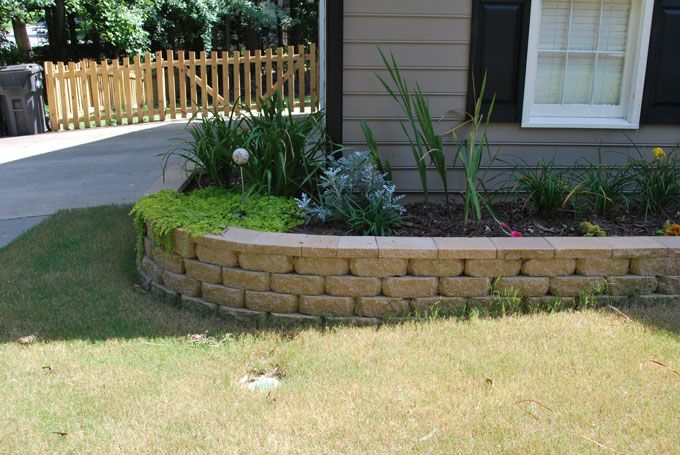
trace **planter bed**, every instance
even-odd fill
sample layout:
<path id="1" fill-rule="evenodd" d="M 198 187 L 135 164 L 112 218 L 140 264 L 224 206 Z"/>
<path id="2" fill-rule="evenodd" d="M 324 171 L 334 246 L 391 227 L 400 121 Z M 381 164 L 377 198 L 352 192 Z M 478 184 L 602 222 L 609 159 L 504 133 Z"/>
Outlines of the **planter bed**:
<path id="1" fill-rule="evenodd" d="M 521 204 L 494 204 L 495 216 L 526 237 L 557 236 L 582 237 L 580 223 L 585 220 L 600 226 L 609 236 L 654 236 L 667 219 L 680 219 L 680 206 L 667 210 L 666 214 L 651 214 L 645 216 L 643 207 L 632 207 L 628 210 L 619 209 L 605 216 L 588 213 L 577 216 L 569 212 L 559 212 L 548 218 L 528 214 L 526 210 L 521 210 Z M 462 232 L 463 209 L 459 206 L 453 206 L 450 213 L 444 202 L 435 202 L 426 206 L 422 203 L 407 203 L 405 222 L 394 230 L 393 235 L 403 237 L 445 237 L 461 235 L 472 236 L 502 237 L 507 235 L 496 220 L 487 211 L 483 211 L 483 220 L 478 226 L 471 221 Z M 312 223 L 295 228 L 292 232 L 298 233 L 328 235 L 342 235 L 347 230 L 344 225 L 337 223 Z"/>
<path id="2" fill-rule="evenodd" d="M 147 234 L 141 270 L 147 283 L 158 296 L 178 304 L 193 306 L 228 316 L 253 320 L 275 319 L 281 322 L 377 324 L 380 320 L 425 314 L 436 309 L 437 314 L 461 315 L 474 311 L 484 315 L 502 314 L 510 306 L 521 302 L 523 310 L 528 312 L 599 305 L 680 303 L 680 237 L 637 237 L 569 238 L 565 237 L 497 238 L 365 237 L 269 233 L 231 227 L 220 235 L 208 235 L 191 239 L 181 230 L 175 230 L 172 254 L 160 248 Z"/>

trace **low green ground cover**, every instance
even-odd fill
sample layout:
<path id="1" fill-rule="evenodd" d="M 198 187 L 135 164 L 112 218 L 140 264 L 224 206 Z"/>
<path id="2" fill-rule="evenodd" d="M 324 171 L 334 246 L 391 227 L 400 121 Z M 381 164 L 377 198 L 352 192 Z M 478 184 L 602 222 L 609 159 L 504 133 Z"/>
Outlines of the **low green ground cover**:
<path id="1" fill-rule="evenodd" d="M 303 223 L 302 212 L 293 200 L 281 197 L 252 195 L 246 198 L 239 192 L 211 187 L 197 190 L 186 194 L 171 190 L 167 190 L 142 197 L 133 208 L 132 212 L 135 216 L 135 224 L 138 234 L 137 241 L 142 242 L 147 222 L 152 225 L 155 239 L 169 250 L 172 248 L 172 232 L 179 227 L 195 237 L 211 233 L 215 234 L 220 233 L 229 227 L 239 227 L 272 232 L 285 232 Z M 139 243 L 137 251 L 141 251 Z"/>
<path id="2" fill-rule="evenodd" d="M 679 445 L 680 305 L 650 308 L 620 308 L 622 312 L 588 311 L 473 320 L 439 319 L 373 328 L 296 329 L 242 327 L 221 319 L 201 317 L 174 307 L 160 304 L 134 286 L 138 280 L 132 248 L 134 237 L 127 206 L 61 212 L 0 251 L 0 453 L 224 453 L 674 453 Z M 268 394 L 244 390 L 238 382 L 246 373 L 275 371 L 283 375 L 281 386 Z M 24 346 L 16 341 L 32 334 L 37 340 Z"/>

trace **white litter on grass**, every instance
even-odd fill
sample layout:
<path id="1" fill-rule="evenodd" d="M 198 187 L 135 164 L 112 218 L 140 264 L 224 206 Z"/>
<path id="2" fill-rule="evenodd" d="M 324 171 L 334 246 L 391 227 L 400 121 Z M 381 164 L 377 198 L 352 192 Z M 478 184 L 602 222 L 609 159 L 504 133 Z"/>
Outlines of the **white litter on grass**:
<path id="1" fill-rule="evenodd" d="M 270 391 L 278 387 L 281 383 L 277 373 L 275 372 L 269 374 L 257 376 L 247 375 L 241 378 L 239 382 L 240 385 L 250 390 L 257 391 Z"/>

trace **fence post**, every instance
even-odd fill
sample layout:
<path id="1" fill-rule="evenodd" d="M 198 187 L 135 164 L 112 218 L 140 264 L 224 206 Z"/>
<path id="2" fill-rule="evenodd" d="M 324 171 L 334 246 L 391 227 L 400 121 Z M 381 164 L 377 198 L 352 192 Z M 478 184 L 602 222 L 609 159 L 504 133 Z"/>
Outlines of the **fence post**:
<path id="1" fill-rule="evenodd" d="M 175 68 L 173 50 L 167 50 L 166 53 L 167 68 L 168 88 L 168 100 L 170 111 L 170 115 L 171 119 L 176 119 L 176 101 L 175 78 Z"/>
<path id="2" fill-rule="evenodd" d="M 166 121 L 166 111 L 165 88 L 165 74 L 163 66 L 163 57 L 161 51 L 157 51 L 155 54 L 156 78 L 157 86 L 158 108 L 159 109 L 160 121 Z"/>

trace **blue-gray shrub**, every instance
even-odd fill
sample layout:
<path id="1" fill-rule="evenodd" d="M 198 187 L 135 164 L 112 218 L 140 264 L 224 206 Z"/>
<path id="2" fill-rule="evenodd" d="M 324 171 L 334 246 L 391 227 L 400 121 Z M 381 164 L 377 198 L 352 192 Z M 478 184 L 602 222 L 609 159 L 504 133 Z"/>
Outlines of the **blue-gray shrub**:
<path id="1" fill-rule="evenodd" d="M 329 222 L 335 221 L 343 223 L 347 229 L 347 233 L 359 233 L 363 235 L 389 235 L 395 227 L 401 224 L 406 208 L 399 202 L 404 196 L 396 196 L 396 185 L 386 179 L 386 175 L 379 173 L 369 152 L 356 152 L 342 158 L 329 157 L 327 167 L 320 180 L 320 191 L 317 201 L 304 194 L 297 201 L 300 207 L 307 215 L 310 221 Z"/>

